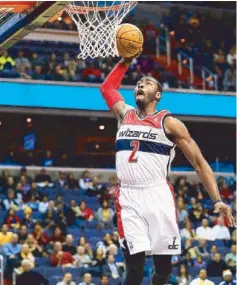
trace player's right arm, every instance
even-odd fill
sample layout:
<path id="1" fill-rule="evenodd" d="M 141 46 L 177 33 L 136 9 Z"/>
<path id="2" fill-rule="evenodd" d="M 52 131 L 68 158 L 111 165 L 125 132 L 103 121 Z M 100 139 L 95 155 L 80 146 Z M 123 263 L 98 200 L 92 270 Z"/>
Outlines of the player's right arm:
<path id="1" fill-rule="evenodd" d="M 108 107 L 113 114 L 114 114 L 118 121 L 122 120 L 126 112 L 131 108 L 129 105 L 125 104 L 124 99 L 120 93 L 119 94 L 118 90 L 121 84 L 121 82 L 132 61 L 132 57 L 131 59 L 122 59 L 113 69 L 100 87 L 100 90 L 105 100 Z"/>

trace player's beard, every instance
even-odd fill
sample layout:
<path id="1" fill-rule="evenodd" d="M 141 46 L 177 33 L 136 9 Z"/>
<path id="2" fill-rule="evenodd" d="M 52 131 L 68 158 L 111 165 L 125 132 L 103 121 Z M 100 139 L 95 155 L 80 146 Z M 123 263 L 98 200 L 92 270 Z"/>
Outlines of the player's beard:
<path id="1" fill-rule="evenodd" d="M 138 100 L 140 99 L 136 100 L 136 104 L 138 108 L 138 109 L 143 110 L 145 110 L 145 106 L 146 106 L 145 100 Z"/>

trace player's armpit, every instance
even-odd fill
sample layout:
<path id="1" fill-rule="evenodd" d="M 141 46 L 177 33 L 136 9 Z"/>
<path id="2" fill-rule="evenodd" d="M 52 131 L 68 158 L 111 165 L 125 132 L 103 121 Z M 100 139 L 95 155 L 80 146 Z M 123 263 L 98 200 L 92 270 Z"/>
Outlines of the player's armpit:
<path id="1" fill-rule="evenodd" d="M 204 158 L 197 144 L 191 137 L 187 129 L 184 124 L 180 121 L 170 116 L 166 116 L 164 123 L 164 127 L 167 135 L 181 150 L 193 166 L 198 175 L 203 183 L 207 191 L 214 202 L 221 199 L 216 182 L 214 175 L 210 167 L 207 162 Z"/>
<path id="2" fill-rule="evenodd" d="M 127 106 L 124 101 L 121 101 L 117 103 L 112 107 L 111 112 L 114 114 L 118 121 L 121 121 L 123 118 L 126 112 L 126 108 L 127 110 L 126 106 Z"/>

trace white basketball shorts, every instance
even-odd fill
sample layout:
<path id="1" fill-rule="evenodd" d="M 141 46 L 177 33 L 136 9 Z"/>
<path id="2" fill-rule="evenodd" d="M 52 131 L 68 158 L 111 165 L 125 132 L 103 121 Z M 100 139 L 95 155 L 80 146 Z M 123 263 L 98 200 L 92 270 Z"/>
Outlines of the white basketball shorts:
<path id="1" fill-rule="evenodd" d="M 124 247 L 124 240 L 126 242 L 130 255 L 145 251 L 147 255 L 174 255 L 181 254 L 181 242 L 177 220 L 177 214 L 174 196 L 173 187 L 166 182 L 163 183 L 144 187 L 130 186 L 122 184 L 116 191 L 116 205 L 119 235 L 121 247 Z"/>

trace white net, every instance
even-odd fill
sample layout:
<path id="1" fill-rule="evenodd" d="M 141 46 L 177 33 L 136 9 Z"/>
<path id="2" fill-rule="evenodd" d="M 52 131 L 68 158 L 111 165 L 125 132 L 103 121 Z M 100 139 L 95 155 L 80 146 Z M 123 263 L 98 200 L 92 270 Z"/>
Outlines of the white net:
<path id="1" fill-rule="evenodd" d="M 66 10 L 76 25 L 78 30 L 79 36 L 80 53 L 79 53 L 78 57 L 84 59 L 88 57 L 94 58 L 99 57 L 117 56 L 118 54 L 116 44 L 116 29 L 123 19 L 129 12 L 132 8 L 136 6 L 137 2 L 135 1 L 81 1 L 79 2 L 74 2 L 68 6 L 67 6 Z M 80 6 L 77 4 L 80 3 Z"/>

